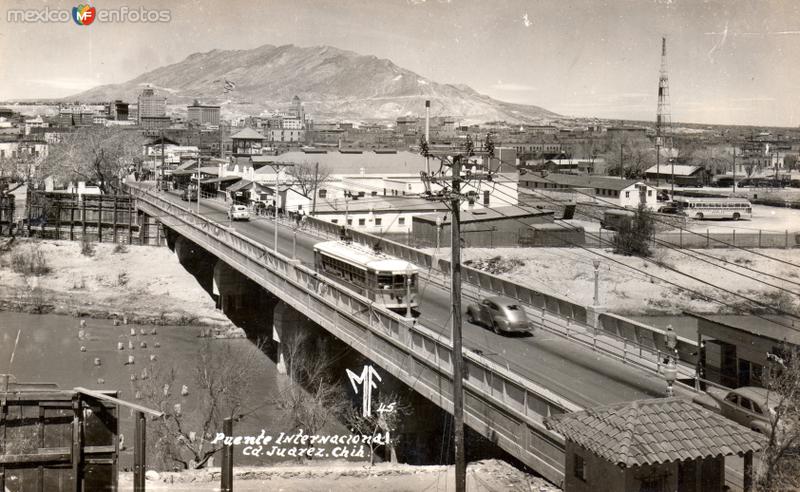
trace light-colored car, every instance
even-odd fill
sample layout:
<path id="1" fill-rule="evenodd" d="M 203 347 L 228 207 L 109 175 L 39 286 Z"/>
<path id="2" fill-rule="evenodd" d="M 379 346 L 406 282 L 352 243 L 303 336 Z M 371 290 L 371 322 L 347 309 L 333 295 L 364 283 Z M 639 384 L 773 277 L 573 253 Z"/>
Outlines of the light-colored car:
<path id="1" fill-rule="evenodd" d="M 238 205 L 234 204 L 229 208 L 228 213 L 228 218 L 231 220 L 243 220 L 247 221 L 250 217 L 249 211 L 247 207 L 243 205 Z"/>
<path id="2" fill-rule="evenodd" d="M 768 435 L 770 431 L 770 423 L 774 411 L 768 405 L 768 390 L 760 387 L 752 387 L 748 386 L 726 391 L 716 388 L 709 388 L 707 392 L 716 402 L 722 415 L 752 430 Z"/>
<path id="3" fill-rule="evenodd" d="M 517 301 L 503 296 L 495 296 L 486 298 L 477 303 L 470 304 L 467 309 L 467 319 L 470 323 L 477 324 L 481 324 L 492 329 L 495 333 L 508 332 L 532 332 L 532 327 L 524 311 Z"/>

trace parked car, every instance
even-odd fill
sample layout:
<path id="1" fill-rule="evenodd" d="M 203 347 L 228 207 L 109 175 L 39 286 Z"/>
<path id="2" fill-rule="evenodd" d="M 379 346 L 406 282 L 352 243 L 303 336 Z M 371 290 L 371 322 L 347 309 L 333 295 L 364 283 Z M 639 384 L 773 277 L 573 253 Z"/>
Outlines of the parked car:
<path id="1" fill-rule="evenodd" d="M 716 402 L 722 415 L 750 429 L 763 434 L 770 434 L 770 420 L 773 414 L 773 410 L 768 404 L 768 392 L 765 388 L 748 386 L 726 391 L 716 388 L 709 388 L 707 392 Z"/>
<path id="2" fill-rule="evenodd" d="M 657 212 L 664 214 L 672 214 L 679 215 L 683 214 L 683 211 L 679 204 L 672 202 L 666 202 L 658 208 Z"/>
<path id="3" fill-rule="evenodd" d="M 233 221 L 238 220 L 243 220 L 248 221 L 250 217 L 250 213 L 247 207 L 243 205 L 236 204 L 232 204 L 228 210 L 227 214 L 229 219 Z"/>
<path id="4" fill-rule="evenodd" d="M 517 301 L 503 296 L 495 296 L 486 298 L 477 303 L 470 304 L 467 309 L 467 321 L 473 324 L 481 324 L 492 329 L 495 333 L 508 332 L 532 332 L 532 327 L 524 311 Z"/>
<path id="5" fill-rule="evenodd" d="M 195 189 L 185 189 L 181 194 L 181 199 L 184 201 L 197 201 L 197 190 Z"/>

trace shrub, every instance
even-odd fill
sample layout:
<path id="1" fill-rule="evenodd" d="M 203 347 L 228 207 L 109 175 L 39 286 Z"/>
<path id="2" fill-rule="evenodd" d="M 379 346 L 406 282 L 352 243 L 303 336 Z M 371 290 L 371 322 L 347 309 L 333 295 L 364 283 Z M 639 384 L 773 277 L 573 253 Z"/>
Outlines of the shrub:
<path id="1" fill-rule="evenodd" d="M 632 219 L 628 221 L 624 221 L 619 225 L 617 233 L 614 238 L 614 252 L 618 254 L 623 254 L 629 256 L 634 256 L 647 257 L 651 255 L 650 244 L 653 235 L 655 231 L 654 221 L 651 212 L 641 203 Z"/>
<path id="2" fill-rule="evenodd" d="M 116 285 L 121 287 L 127 285 L 129 281 L 129 277 L 127 271 L 123 271 L 119 273 L 118 272 Z"/>
<path id="3" fill-rule="evenodd" d="M 95 252 L 95 247 L 94 243 L 89 240 L 85 235 L 81 240 L 81 254 L 88 257 L 94 256 Z"/>
<path id="4" fill-rule="evenodd" d="M 11 267 L 14 272 L 24 275 L 32 275 L 39 276 L 48 274 L 52 271 L 43 252 L 37 247 L 24 251 L 16 251 L 11 254 Z"/>

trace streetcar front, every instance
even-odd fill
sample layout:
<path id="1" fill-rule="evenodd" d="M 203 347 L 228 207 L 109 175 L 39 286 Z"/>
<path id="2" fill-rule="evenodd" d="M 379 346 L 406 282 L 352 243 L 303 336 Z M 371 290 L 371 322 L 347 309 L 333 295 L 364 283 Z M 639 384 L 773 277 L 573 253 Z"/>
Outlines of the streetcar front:
<path id="1" fill-rule="evenodd" d="M 411 263 L 398 259 L 384 259 L 370 262 L 368 266 L 371 274 L 375 280 L 373 284 L 374 288 L 373 292 L 375 302 L 379 303 L 390 309 L 405 312 L 410 308 L 413 312 L 418 306 L 418 279 L 419 269 Z"/>

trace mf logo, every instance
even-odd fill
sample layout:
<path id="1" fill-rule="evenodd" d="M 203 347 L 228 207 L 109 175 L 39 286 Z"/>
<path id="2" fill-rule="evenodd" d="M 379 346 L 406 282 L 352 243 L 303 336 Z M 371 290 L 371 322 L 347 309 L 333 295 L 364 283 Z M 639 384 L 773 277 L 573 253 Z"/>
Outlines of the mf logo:
<path id="1" fill-rule="evenodd" d="M 372 412 L 371 407 L 372 393 L 372 389 L 377 389 L 377 385 L 374 380 L 374 377 L 378 381 L 382 380 L 377 371 L 370 365 L 365 365 L 360 375 L 355 373 L 349 369 L 345 369 L 356 394 L 359 394 L 359 384 L 362 388 L 362 416 L 369 417 Z"/>
<path id="2" fill-rule="evenodd" d="M 89 5 L 81 5 L 72 8 L 72 17 L 76 24 L 81 25 L 90 25 L 95 20 L 96 14 L 96 8 Z"/>

